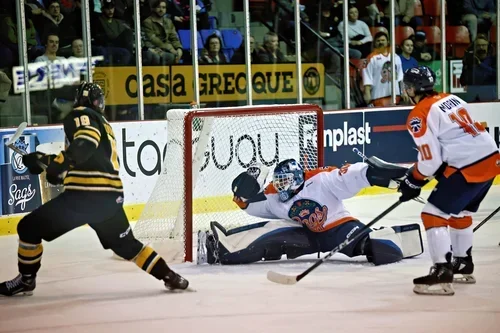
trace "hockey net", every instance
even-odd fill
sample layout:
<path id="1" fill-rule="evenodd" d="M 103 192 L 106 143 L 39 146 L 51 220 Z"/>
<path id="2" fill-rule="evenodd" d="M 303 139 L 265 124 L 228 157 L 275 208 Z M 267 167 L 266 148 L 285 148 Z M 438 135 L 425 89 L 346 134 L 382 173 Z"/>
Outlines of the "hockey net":
<path id="1" fill-rule="evenodd" d="M 135 236 L 142 241 L 150 244 L 170 261 L 192 261 L 194 240 L 199 230 L 208 230 L 211 221 L 217 221 L 227 229 L 242 226 L 263 220 L 249 216 L 232 201 L 231 183 L 236 176 L 254 163 L 266 165 L 271 171 L 280 160 L 294 157 L 306 170 L 322 165 L 322 141 L 323 117 L 321 108 L 315 105 L 301 104 L 298 105 L 278 105 L 209 109 L 168 110 L 167 145 L 162 171 L 134 229 Z"/>

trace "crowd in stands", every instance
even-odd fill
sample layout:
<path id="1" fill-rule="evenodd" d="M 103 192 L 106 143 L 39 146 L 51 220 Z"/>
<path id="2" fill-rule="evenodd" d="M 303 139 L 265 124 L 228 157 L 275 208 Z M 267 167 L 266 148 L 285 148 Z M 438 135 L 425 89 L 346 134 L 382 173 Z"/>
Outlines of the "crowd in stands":
<path id="1" fill-rule="evenodd" d="M 376 55 L 386 56 L 395 46 L 403 71 L 417 64 L 441 59 L 440 0 L 394 0 L 395 5 L 396 45 L 390 45 L 390 0 L 301 0 L 301 18 L 315 33 L 302 28 L 303 60 L 324 63 L 326 72 L 335 77 L 341 77 L 343 73 L 344 38 L 348 38 L 348 57 L 357 66 L 365 81 L 369 81 L 365 68 Z M 170 65 L 191 63 L 190 0 L 140 0 L 140 13 L 142 49 L 136 50 L 134 24 L 134 0 L 89 0 L 92 56 L 104 55 L 103 66 L 135 66 L 136 52 L 142 52 L 143 65 Z M 448 0 L 447 13 L 446 47 L 448 59 L 463 59 L 462 85 L 495 85 L 497 68 L 495 52 L 496 0 Z M 54 61 L 58 59 L 84 56 L 81 15 L 82 5 L 81 0 L 26 0 L 26 35 L 29 62 Z M 199 64 L 245 64 L 245 58 L 243 37 L 238 27 L 218 29 L 216 22 L 210 15 L 213 0 L 197 0 L 196 14 L 198 29 Z M 258 41 L 250 36 L 251 64 L 283 63 L 293 61 L 294 57 L 283 53 L 279 43 L 284 39 L 294 40 L 293 0 L 269 0 L 273 5 L 275 17 L 273 28 Z M 18 29 L 15 2 L 8 0 L 0 0 L 0 69 L 7 69 L 18 64 Z M 343 1 L 349 1 L 348 22 L 343 21 Z M 366 101 L 368 94 L 364 83 L 362 87 Z M 348 34 L 344 37 L 344 24 L 348 25 Z M 380 70 L 387 71 L 387 66 Z"/>

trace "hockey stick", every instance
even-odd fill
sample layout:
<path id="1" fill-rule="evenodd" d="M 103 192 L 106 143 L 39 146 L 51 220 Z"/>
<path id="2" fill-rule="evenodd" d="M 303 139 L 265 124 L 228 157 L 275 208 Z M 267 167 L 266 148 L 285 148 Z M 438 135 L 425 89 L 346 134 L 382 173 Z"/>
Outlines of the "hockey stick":
<path id="1" fill-rule="evenodd" d="M 23 156 L 27 154 L 26 151 L 22 150 L 15 146 L 15 144 L 20 137 L 23 133 L 27 126 L 27 122 L 22 122 L 18 127 L 15 132 L 11 137 L 5 144 L 8 148 L 12 150 L 18 154 Z M 46 169 L 47 165 L 38 160 L 37 163 L 42 169 Z"/>
<path id="2" fill-rule="evenodd" d="M 475 232 L 483 225 L 488 221 L 495 215 L 500 211 L 500 207 L 499 207 L 496 209 L 491 213 L 473 229 L 473 232 Z"/>
<path id="3" fill-rule="evenodd" d="M 355 153 L 363 159 L 366 160 L 368 159 L 368 157 L 362 153 L 359 149 L 355 148 L 353 148 L 353 152 Z M 420 197 L 417 197 L 413 199 L 413 200 L 422 204 L 426 204 L 426 200 Z"/>
<path id="4" fill-rule="evenodd" d="M 6 146 L 15 152 L 21 155 L 25 155 L 27 153 L 22 150 L 18 148 L 14 145 L 16 142 L 20 137 L 24 131 L 27 126 L 27 122 L 22 122 L 18 127 L 15 132 L 5 144 Z"/>
<path id="5" fill-rule="evenodd" d="M 401 204 L 402 202 L 398 200 L 383 212 L 376 217 L 370 222 L 360 229 L 357 235 L 351 239 L 348 238 L 333 249 L 326 255 L 302 273 L 298 275 L 294 276 L 286 275 L 272 271 L 268 271 L 267 275 L 267 279 L 278 284 L 293 285 L 302 279 L 336 253 L 340 251 L 347 246 L 356 240 L 363 236 L 364 231 L 365 231 Z"/>

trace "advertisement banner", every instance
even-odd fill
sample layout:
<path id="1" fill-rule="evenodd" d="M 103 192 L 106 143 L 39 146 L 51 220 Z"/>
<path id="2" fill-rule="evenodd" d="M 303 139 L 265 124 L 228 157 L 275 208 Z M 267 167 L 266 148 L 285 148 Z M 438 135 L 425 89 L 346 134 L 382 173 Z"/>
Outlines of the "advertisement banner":
<path id="1" fill-rule="evenodd" d="M 144 104 L 190 103 L 194 100 L 193 83 L 193 70 L 191 66 L 143 66 Z M 200 69 L 199 77 L 200 81 L 200 98 L 202 103 L 213 102 L 222 102 L 246 100 L 247 79 L 244 65 L 202 65 Z M 253 100 L 290 100 L 297 99 L 296 64 L 263 64 L 256 66 L 252 66 L 252 76 Z M 137 79 L 135 67 L 99 67 L 95 69 L 94 79 L 105 91 L 107 105 L 125 105 L 137 103 Z M 312 64 L 303 64 L 302 71 L 304 94 L 305 99 L 324 97 L 324 64 L 314 63 Z"/>
<path id="2" fill-rule="evenodd" d="M 417 151 L 413 148 L 415 145 L 411 136 L 408 132 L 405 124 L 410 111 L 409 109 L 395 109 L 375 112 L 365 112 L 365 122 L 371 124 L 371 144 L 365 146 L 365 155 L 370 156 L 375 156 L 394 163 L 411 163 L 416 161 L 417 157 Z"/>
<path id="3" fill-rule="evenodd" d="M 151 121 L 145 122 L 112 123 L 117 142 L 121 166 L 120 175 L 123 181 L 125 190 L 125 204 L 146 202 L 150 194 L 145 188 L 152 189 L 161 170 L 166 149 L 167 135 L 167 121 Z M 54 154 L 58 153 L 64 146 L 65 137 L 62 126 L 50 126 L 45 127 L 28 127 L 18 144 L 24 145 L 22 140 L 26 140 L 25 151 L 29 152 L 36 151 Z M 21 156 L 15 154 L 3 144 L 0 147 L 0 165 L 6 166 L 1 169 L 1 202 L 7 202 L 13 181 L 11 168 L 23 170 L 23 178 L 27 171 L 21 161 Z M 31 191 L 36 190 L 36 196 L 40 196 L 39 199 L 31 198 L 26 202 L 26 207 L 22 212 L 28 212 L 31 206 L 28 202 L 39 200 L 39 204 L 45 202 L 58 195 L 62 187 L 52 185 L 47 182 L 43 173 L 40 177 L 30 175 Z M 4 143 L 15 131 L 14 130 L 0 130 L 0 140 Z M 29 192 L 27 186 L 17 185 L 17 191 L 26 188 L 25 192 Z M 8 209 L 6 205 L 2 205 L 2 210 Z M 146 187 L 146 183 L 152 185 Z"/>
<path id="4" fill-rule="evenodd" d="M 68 58 L 70 59 L 57 60 L 53 62 L 41 62 L 29 63 L 27 67 L 28 71 L 28 83 L 30 91 L 42 91 L 50 89 L 56 89 L 68 85 L 74 85 L 79 83 L 83 75 L 87 74 L 87 62 L 86 58 Z M 17 66 L 12 68 L 14 93 L 18 94 L 25 91 L 25 72 L 23 66 Z M 92 57 L 92 67 L 94 70 L 96 62 L 104 60 L 103 56 Z"/>
<path id="5" fill-rule="evenodd" d="M 428 67 L 436 74 L 436 79 L 434 87 L 436 91 L 441 92 L 443 91 L 442 80 L 442 78 L 441 61 L 437 60 L 436 61 L 432 61 L 426 62 L 424 61 L 420 64 Z"/>
<path id="6" fill-rule="evenodd" d="M 359 111 L 357 112 L 337 112 L 325 114 L 324 119 L 324 164 L 328 166 L 332 165 L 339 166 L 347 162 L 351 163 L 359 160 L 359 157 L 353 152 L 353 148 L 357 148 L 361 151 L 365 150 L 363 146 L 371 144 L 371 124 L 364 121 L 364 113 Z"/>
<path id="7" fill-rule="evenodd" d="M 464 86 L 463 88 L 460 82 L 460 78 L 462 73 L 463 64 L 462 60 L 450 60 L 449 63 L 449 70 L 450 92 L 453 93 L 462 93 L 466 92 Z"/>
<path id="8" fill-rule="evenodd" d="M 3 152 L 2 157 L 3 161 L 0 165 L 1 193 L 2 193 L 1 208 L 1 214 L 4 215 L 8 214 L 25 213 L 37 208 L 41 204 L 40 183 L 38 177 L 30 174 L 27 167 L 23 164 L 21 155 L 5 146 L 5 142 L 10 139 L 11 135 L 2 137 L 2 144 Z M 26 153 L 34 152 L 36 148 L 36 135 L 32 134 L 24 134 L 16 141 L 15 146 Z"/>

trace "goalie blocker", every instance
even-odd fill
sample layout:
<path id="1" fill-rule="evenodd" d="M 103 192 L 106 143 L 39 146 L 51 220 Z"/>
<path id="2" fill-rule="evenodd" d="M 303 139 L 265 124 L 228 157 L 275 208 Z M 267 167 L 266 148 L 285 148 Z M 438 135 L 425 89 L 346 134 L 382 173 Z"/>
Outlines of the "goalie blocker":
<path id="1" fill-rule="evenodd" d="M 210 228 L 212 232 L 199 232 L 198 255 L 198 263 L 217 263 L 229 265 L 234 264 L 245 264 L 259 261 L 280 260 L 284 254 L 287 259 L 293 259 L 303 255 L 329 251 L 347 238 L 353 238 L 364 225 L 356 220 L 347 222 L 336 228 L 320 233 L 316 233 L 291 221 L 280 220 L 262 222 L 226 231 L 218 222 L 211 222 Z M 400 225 L 372 230 L 368 230 L 365 237 L 361 237 L 359 241 L 349 245 L 340 252 L 350 257 L 366 256 L 368 261 L 376 265 L 388 264 L 419 255 L 423 252 L 423 246 L 419 224 Z"/>

